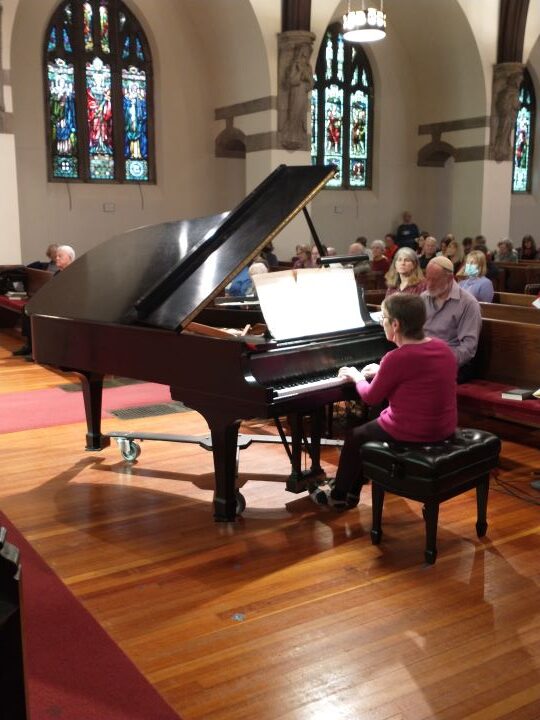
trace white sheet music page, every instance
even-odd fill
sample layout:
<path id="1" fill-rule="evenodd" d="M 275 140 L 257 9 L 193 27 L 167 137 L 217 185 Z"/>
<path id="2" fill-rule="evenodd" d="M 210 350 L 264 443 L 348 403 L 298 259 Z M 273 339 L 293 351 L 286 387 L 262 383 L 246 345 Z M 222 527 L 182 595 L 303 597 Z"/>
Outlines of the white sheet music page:
<path id="1" fill-rule="evenodd" d="M 364 323 L 361 316 L 355 278 L 352 268 L 337 268 L 330 270 L 323 268 L 292 270 L 256 275 L 253 279 L 265 321 L 273 337 L 278 340 L 292 339 L 305 336 L 358 328 L 363 327 Z"/>

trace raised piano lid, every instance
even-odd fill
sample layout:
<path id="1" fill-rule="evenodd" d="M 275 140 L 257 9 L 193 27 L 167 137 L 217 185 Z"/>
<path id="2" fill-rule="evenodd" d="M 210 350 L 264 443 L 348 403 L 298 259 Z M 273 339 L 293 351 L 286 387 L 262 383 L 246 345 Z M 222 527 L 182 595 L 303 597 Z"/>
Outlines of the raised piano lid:
<path id="1" fill-rule="evenodd" d="M 43 287 L 27 306 L 28 313 L 78 320 L 125 324 L 140 324 L 163 329 L 179 330 L 185 327 L 282 229 L 324 186 L 336 171 L 333 166 L 290 166 L 281 165 L 230 213 L 189 220 L 183 220 L 139 228 L 110 239 L 82 256 Z"/>

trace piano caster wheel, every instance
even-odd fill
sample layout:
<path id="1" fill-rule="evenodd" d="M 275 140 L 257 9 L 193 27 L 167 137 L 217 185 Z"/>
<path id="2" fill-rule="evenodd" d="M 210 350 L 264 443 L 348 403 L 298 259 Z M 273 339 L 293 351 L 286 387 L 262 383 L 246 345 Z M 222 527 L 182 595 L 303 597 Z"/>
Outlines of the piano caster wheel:
<path id="1" fill-rule="evenodd" d="M 129 462 L 135 462 L 139 456 L 141 452 L 141 448 L 139 444 L 133 440 L 121 439 L 119 440 L 120 450 L 121 454 L 124 459 Z"/>
<path id="2" fill-rule="evenodd" d="M 239 490 L 236 490 L 235 496 L 236 498 L 236 513 L 237 515 L 241 515 L 246 508 L 246 502 L 245 498 Z"/>

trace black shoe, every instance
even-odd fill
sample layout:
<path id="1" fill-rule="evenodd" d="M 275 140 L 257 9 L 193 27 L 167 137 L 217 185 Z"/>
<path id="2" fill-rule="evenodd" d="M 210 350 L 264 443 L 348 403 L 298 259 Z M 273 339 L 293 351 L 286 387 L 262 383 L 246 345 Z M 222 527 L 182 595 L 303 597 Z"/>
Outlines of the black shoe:
<path id="1" fill-rule="evenodd" d="M 335 493 L 332 486 L 334 481 L 331 481 L 324 486 L 316 487 L 310 494 L 310 498 L 316 505 L 323 506 L 328 506 L 338 511 L 342 511 L 350 509 L 357 506 L 359 502 L 359 497 L 348 493 L 346 499 L 341 499 L 333 497 Z"/>
<path id="2" fill-rule="evenodd" d="M 27 356 L 32 354 L 32 350 L 30 346 L 26 345 L 25 345 L 20 348 L 19 349 L 12 352 L 13 357 L 14 356 Z"/>

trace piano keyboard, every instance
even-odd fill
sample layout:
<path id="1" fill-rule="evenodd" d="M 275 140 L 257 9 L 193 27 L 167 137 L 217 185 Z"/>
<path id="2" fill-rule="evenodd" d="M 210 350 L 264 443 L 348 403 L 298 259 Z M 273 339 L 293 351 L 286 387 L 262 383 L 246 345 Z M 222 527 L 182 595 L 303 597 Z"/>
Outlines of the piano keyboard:
<path id="1" fill-rule="evenodd" d="M 339 377 L 336 375 L 326 377 L 320 377 L 315 380 L 311 380 L 307 379 L 303 381 L 288 384 L 274 389 L 274 395 L 276 399 L 281 399 L 296 396 L 311 391 L 340 385 L 349 380 L 343 377 Z"/>

